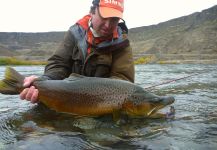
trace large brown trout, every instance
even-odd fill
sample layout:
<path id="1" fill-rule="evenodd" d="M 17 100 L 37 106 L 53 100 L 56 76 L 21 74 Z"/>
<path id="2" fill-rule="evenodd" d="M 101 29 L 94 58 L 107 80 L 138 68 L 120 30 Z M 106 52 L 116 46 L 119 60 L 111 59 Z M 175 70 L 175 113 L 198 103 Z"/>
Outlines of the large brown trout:
<path id="1" fill-rule="evenodd" d="M 82 77 L 70 76 L 69 78 L 62 80 L 36 80 L 33 84 L 39 91 L 39 101 L 43 103 L 48 107 L 58 112 L 70 113 L 77 115 L 97 116 L 116 112 L 120 112 L 132 116 L 151 117 L 156 115 L 158 110 L 174 102 L 174 98 L 172 97 L 157 96 L 157 95 L 150 93 L 146 91 L 141 87 L 137 85 L 130 82 L 116 79 L 103 78 L 91 77 Z M 0 81 L 0 93 L 5 94 L 18 94 L 24 89 L 23 84 L 24 77 L 15 70 L 13 68 L 7 67 L 5 73 L 5 79 Z"/>

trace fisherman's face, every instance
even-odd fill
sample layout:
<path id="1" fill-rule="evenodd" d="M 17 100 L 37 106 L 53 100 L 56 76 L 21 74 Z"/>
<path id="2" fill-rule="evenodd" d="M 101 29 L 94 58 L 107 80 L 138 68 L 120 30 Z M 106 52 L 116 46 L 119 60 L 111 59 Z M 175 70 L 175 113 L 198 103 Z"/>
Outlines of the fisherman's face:
<path id="1" fill-rule="evenodd" d="M 98 8 L 97 8 L 95 12 L 95 14 L 91 14 L 92 20 L 92 25 L 94 30 L 101 36 L 110 36 L 117 27 L 118 24 L 120 19 L 116 17 L 104 18 L 100 15 Z"/>

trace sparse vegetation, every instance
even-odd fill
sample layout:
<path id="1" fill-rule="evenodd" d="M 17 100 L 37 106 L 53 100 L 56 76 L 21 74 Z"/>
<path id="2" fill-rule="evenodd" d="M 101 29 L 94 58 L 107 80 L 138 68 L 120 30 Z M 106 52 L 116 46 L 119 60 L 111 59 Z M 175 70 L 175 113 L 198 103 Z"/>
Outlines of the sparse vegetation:
<path id="1" fill-rule="evenodd" d="M 155 61 L 153 60 L 157 60 L 156 59 L 155 55 L 147 55 L 149 56 L 144 56 L 139 58 L 134 61 L 134 64 L 145 64 Z"/>
<path id="2" fill-rule="evenodd" d="M 171 60 L 173 61 L 159 61 L 156 63 L 161 64 L 179 64 L 181 63 L 177 60 L 178 61 L 174 60 Z"/>
<path id="3" fill-rule="evenodd" d="M 6 58 L 0 58 L 0 65 L 44 65 L 48 62 L 42 61 L 38 61 L 24 60 L 20 60 L 16 58 L 12 57 L 8 57 Z"/>

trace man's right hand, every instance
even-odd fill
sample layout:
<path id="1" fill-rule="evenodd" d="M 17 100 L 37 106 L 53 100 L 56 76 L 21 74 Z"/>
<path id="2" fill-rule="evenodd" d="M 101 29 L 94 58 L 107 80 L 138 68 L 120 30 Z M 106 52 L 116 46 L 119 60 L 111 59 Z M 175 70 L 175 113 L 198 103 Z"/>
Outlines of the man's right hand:
<path id="1" fill-rule="evenodd" d="M 26 87 L 20 94 L 20 99 L 24 100 L 25 98 L 27 101 L 31 101 L 31 103 L 37 103 L 38 101 L 38 92 L 39 94 L 38 88 L 37 90 L 34 86 L 30 86 L 38 77 L 33 75 L 32 76 L 26 77 L 25 77 L 24 81 L 23 86 Z"/>

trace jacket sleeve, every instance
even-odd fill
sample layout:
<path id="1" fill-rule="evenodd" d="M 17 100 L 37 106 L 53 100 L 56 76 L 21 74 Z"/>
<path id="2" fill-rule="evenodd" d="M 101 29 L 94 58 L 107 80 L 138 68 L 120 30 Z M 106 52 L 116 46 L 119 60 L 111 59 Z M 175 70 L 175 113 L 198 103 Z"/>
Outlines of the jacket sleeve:
<path id="1" fill-rule="evenodd" d="M 113 60 L 111 70 L 111 78 L 115 78 L 120 79 L 127 80 L 131 82 L 134 82 L 135 74 L 134 63 L 133 59 L 132 50 L 131 46 L 129 46 L 121 50 L 117 50 L 116 53 L 115 51 L 112 57 Z"/>
<path id="2" fill-rule="evenodd" d="M 75 41 L 72 34 L 69 29 L 69 31 L 67 31 L 64 37 L 64 39 L 60 46 L 59 47 L 55 52 L 48 60 L 48 64 L 46 65 L 44 75 L 41 77 L 43 78 L 57 80 L 63 79 L 67 77 L 71 74 L 72 65 L 71 58 L 73 49 L 75 45 Z"/>

